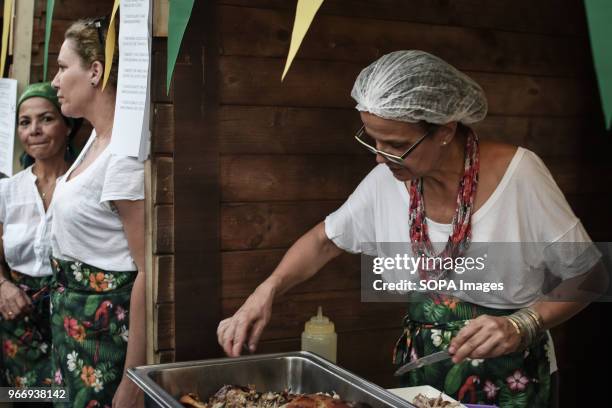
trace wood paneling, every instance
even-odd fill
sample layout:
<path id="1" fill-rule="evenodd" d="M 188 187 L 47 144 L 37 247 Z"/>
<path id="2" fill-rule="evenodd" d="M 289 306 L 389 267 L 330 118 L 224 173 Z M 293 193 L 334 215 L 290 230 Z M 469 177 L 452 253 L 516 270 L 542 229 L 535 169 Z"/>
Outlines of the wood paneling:
<path id="1" fill-rule="evenodd" d="M 583 4 L 580 0 L 539 0 L 535 2 L 531 0 L 410 0 L 325 0 L 318 15 L 335 15 L 361 18 L 420 22 L 428 24 L 486 28 L 498 30 L 566 35 L 587 35 Z M 285 9 L 291 11 L 295 10 L 295 3 L 284 0 L 219 0 L 220 4 L 262 8 Z"/>
<path id="2" fill-rule="evenodd" d="M 174 316 L 175 312 L 175 303 L 163 303 L 161 304 L 157 304 L 156 310 L 157 320 L 157 347 L 155 351 L 164 350 L 171 350 L 175 349 L 175 320 Z"/>
<path id="3" fill-rule="evenodd" d="M 151 95 L 152 101 L 159 103 L 171 103 L 175 99 L 173 81 L 168 92 L 167 93 L 166 82 L 166 73 L 167 61 L 166 44 L 164 40 L 157 38 L 153 40 L 153 45 L 152 70 L 156 73 L 154 81 L 151 81 Z M 177 61 L 177 65 L 182 62 Z"/>
<path id="4" fill-rule="evenodd" d="M 174 176 L 173 172 L 174 162 L 172 158 L 164 157 L 159 157 L 154 160 L 153 188 L 154 202 L 156 204 L 172 204 L 174 201 Z"/>
<path id="5" fill-rule="evenodd" d="M 78 20 L 79 17 L 63 19 L 58 17 L 54 14 L 52 33 L 49 44 L 49 53 L 57 55 L 59 52 L 64 39 L 64 35 L 66 31 L 74 21 Z M 35 26 L 35 37 L 43 39 L 43 42 L 37 42 L 33 48 L 34 53 L 42 57 L 44 52 L 44 43 L 45 23 L 44 19 L 38 22 Z M 59 9 L 56 4 L 56 9 Z"/>
<path id="6" fill-rule="evenodd" d="M 300 108 L 265 106 L 238 106 L 226 105 L 219 108 L 219 146 L 221 154 L 348 154 L 362 154 L 366 152 L 352 137 L 361 125 L 358 112 L 353 109 L 338 109 Z"/>
<path id="7" fill-rule="evenodd" d="M 332 109 L 261 106 L 244 106 L 226 105 L 219 108 L 219 145 L 220 153 L 225 155 L 248 154 L 281 154 L 300 155 L 323 154 L 369 154 L 352 137 L 361 124 L 358 112 L 353 109 Z M 473 126 L 483 140 L 494 140 L 527 147 L 541 156 L 576 156 L 586 151 L 590 154 L 605 141 L 601 138 L 597 138 L 594 134 L 593 126 L 586 116 L 552 118 L 535 116 L 529 117 L 489 115 L 485 120 Z"/>
<path id="8" fill-rule="evenodd" d="M 374 158 L 362 160 L 361 156 L 282 156 L 283 157 L 258 155 L 250 156 L 223 156 L 220 161 L 221 169 L 222 201 L 313 200 L 325 199 L 330 200 L 343 200 L 352 192 L 359 182 L 375 164 Z"/>
<path id="9" fill-rule="evenodd" d="M 170 104 L 163 104 L 159 103 L 154 105 L 154 115 L 152 133 L 152 150 L 154 154 L 172 154 L 174 151 L 175 132 L 174 113 L 174 106 Z"/>
<path id="10" fill-rule="evenodd" d="M 80 18 L 101 16 L 109 14 L 112 10 L 113 0 L 107 0 L 85 1 L 77 0 L 55 0 L 54 19 L 74 20 Z M 37 0 L 36 7 L 37 15 L 44 16 L 45 12 L 46 1 L 42 0 Z"/>
<path id="11" fill-rule="evenodd" d="M 260 250 L 234 251 L 222 253 L 222 294 L 224 298 L 244 298 L 251 294 L 261 282 L 267 278 L 278 264 L 286 252 L 286 249 L 271 249 L 269 250 Z M 361 270 L 360 259 L 359 255 L 343 254 L 327 265 L 311 279 L 297 286 L 288 292 L 289 296 L 293 294 L 317 292 L 323 290 L 329 291 L 358 290 L 360 286 L 360 276 Z"/>
<path id="12" fill-rule="evenodd" d="M 176 360 L 175 351 L 173 350 L 160 350 L 158 354 L 158 359 L 160 364 L 171 363 L 175 362 Z"/>
<path id="13" fill-rule="evenodd" d="M 355 79 L 364 64 L 330 61 L 298 60 L 293 63 L 290 73 L 281 84 L 280 77 L 284 63 L 283 59 L 246 57 L 220 57 L 220 71 L 224 73 L 220 86 L 221 103 L 241 105 L 266 105 L 304 107 L 321 107 L 342 108 L 353 107 L 355 103 L 349 96 Z M 486 93 L 489 105 L 489 113 L 508 115 L 538 115 L 569 116 L 583 114 L 594 108 L 595 98 L 593 83 L 584 79 L 541 77 L 473 72 L 467 71 L 469 75 L 482 86 Z"/>
<path id="14" fill-rule="evenodd" d="M 175 237 L 174 230 L 174 206 L 170 205 L 154 206 L 154 228 L 153 233 L 155 238 L 154 243 L 153 250 L 155 254 L 169 254 L 174 253 L 174 241 Z"/>
<path id="15" fill-rule="evenodd" d="M 551 172 L 555 180 L 564 194 L 576 194 L 603 193 L 602 188 L 601 180 L 612 180 L 612 168 L 609 164 L 587 163 L 582 163 L 575 160 L 566 160 L 561 158 L 547 160 L 546 164 Z"/>
<path id="16" fill-rule="evenodd" d="M 175 278 L 174 267 L 174 255 L 156 255 L 154 258 L 154 273 L 157 278 L 157 303 L 172 303 L 175 299 L 174 282 Z"/>
<path id="17" fill-rule="evenodd" d="M 301 202 L 257 203 L 230 203 L 222 205 L 221 220 L 221 242 L 222 250 L 237 250 L 271 248 L 287 247 L 308 230 L 323 220 L 325 216 L 335 210 L 341 205 L 343 201 L 299 201 Z"/>
<path id="18" fill-rule="evenodd" d="M 216 330 L 220 317 L 221 305 L 220 301 L 221 271 L 219 236 L 220 203 L 219 165 L 216 126 L 213 118 L 216 107 L 216 55 L 211 44 L 216 44 L 216 27 L 213 2 L 204 1 L 194 3 L 189 27 L 183 40 L 180 53 L 175 67 L 172 100 L 174 105 L 175 133 L 181 140 L 174 145 L 175 233 L 174 237 L 176 358 L 182 360 L 217 356 L 218 352 Z"/>
<path id="19" fill-rule="evenodd" d="M 588 42 L 586 38 L 568 38 L 562 42 L 548 35 L 538 35 L 450 26 L 436 26 L 427 24 L 369 19 L 356 19 L 351 17 L 319 15 L 310 29 L 297 57 L 301 59 L 307 59 L 357 62 L 363 67 L 384 54 L 401 49 L 417 49 L 433 53 L 462 70 L 552 76 L 571 76 L 582 75 L 590 68 Z M 290 12 L 239 7 L 219 7 L 219 14 L 222 55 L 285 58 L 289 45 L 294 16 Z"/>

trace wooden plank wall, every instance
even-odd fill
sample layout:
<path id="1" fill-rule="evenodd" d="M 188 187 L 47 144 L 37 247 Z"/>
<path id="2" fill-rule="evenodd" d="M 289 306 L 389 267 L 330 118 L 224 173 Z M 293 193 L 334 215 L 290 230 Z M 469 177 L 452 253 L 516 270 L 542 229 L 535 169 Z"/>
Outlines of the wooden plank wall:
<path id="1" fill-rule="evenodd" d="M 340 205 L 374 163 L 372 157 L 364 155 L 350 137 L 360 124 L 349 93 L 358 71 L 382 54 L 399 49 L 422 49 L 440 56 L 477 80 L 489 95 L 490 115 L 477 129 L 483 137 L 522 145 L 540 154 L 595 240 L 610 239 L 608 211 L 612 197 L 600 177 L 610 180 L 612 169 L 601 152 L 611 147 L 598 132 L 600 115 L 581 0 L 327 0 L 320 10 L 284 83 L 279 82 L 292 31 L 295 3 L 284 0 L 218 0 L 216 13 L 218 28 L 218 130 L 221 194 L 222 304 L 224 317 L 232 314 L 271 271 L 294 240 Z M 403 312 L 401 305 L 359 303 L 358 259 L 346 255 L 323 270 L 317 277 L 278 300 L 259 351 L 297 350 L 304 321 L 321 305 L 337 326 L 339 337 L 339 364 L 383 386 L 392 386 L 390 354 Z M 568 349 L 572 335 L 564 326 L 556 331 L 560 366 L 572 382 L 581 363 Z"/>
<path id="2" fill-rule="evenodd" d="M 153 43 L 153 65 L 152 98 L 153 125 L 152 130 L 152 187 L 153 261 L 154 311 L 153 322 L 155 338 L 153 348 L 159 362 L 170 362 L 175 360 L 175 323 L 174 312 L 175 308 L 174 241 L 174 153 L 175 149 L 174 88 L 167 94 L 165 84 L 166 41 L 157 38 Z"/>

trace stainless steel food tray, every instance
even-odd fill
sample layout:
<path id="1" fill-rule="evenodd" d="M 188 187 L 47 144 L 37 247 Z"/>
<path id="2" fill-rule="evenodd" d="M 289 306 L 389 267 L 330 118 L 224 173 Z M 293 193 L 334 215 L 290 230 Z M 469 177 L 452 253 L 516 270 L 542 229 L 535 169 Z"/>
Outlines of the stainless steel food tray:
<path id="1" fill-rule="evenodd" d="M 128 375 L 145 393 L 148 407 L 173 408 L 183 408 L 177 400 L 181 395 L 192 392 L 197 393 L 203 400 L 214 394 L 221 387 L 227 384 L 242 385 L 253 384 L 258 391 L 280 391 L 287 389 L 299 393 L 336 392 L 345 400 L 366 403 L 373 408 L 385 408 L 414 407 L 406 401 L 375 385 L 311 353 L 305 352 L 291 352 L 287 353 L 254 355 L 235 358 L 226 358 L 146 366 L 129 369 Z"/>

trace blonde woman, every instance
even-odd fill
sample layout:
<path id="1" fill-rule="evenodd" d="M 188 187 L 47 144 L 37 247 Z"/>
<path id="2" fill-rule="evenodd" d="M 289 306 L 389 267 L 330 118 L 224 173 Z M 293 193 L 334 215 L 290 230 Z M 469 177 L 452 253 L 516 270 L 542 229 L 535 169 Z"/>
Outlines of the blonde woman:
<path id="1" fill-rule="evenodd" d="M 104 48 L 107 26 L 106 19 L 78 20 L 67 29 L 58 59 L 59 70 L 52 83 L 57 90 L 63 114 L 72 117 L 83 117 L 93 124 L 94 130 L 80 155 L 57 186 L 54 221 L 51 236 L 55 285 L 51 296 L 52 310 L 53 355 L 58 383 L 69 389 L 73 407 L 111 406 L 125 408 L 142 406 L 142 393 L 125 375 L 125 368 L 145 364 L 145 325 L 144 228 L 144 164 L 133 158 L 111 154 L 108 148 L 112 131 L 115 105 L 117 61 L 113 62 L 110 81 L 103 91 L 102 83 L 105 66 Z"/>

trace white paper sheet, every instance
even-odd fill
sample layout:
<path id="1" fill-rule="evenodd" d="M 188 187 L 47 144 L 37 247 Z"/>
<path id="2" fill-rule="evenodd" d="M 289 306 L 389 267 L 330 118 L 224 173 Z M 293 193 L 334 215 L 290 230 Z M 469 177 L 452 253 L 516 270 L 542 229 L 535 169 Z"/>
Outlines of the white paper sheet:
<path id="1" fill-rule="evenodd" d="M 150 95 L 151 29 L 151 0 L 121 0 L 120 10 L 119 43 L 119 60 L 117 94 L 112 137 L 109 147 L 113 153 L 137 157 L 141 160 L 145 160 L 149 156 L 150 134 L 149 123 Z"/>
<path id="2" fill-rule="evenodd" d="M 16 117 L 17 89 L 17 80 L 2 78 L 0 81 L 0 171 L 8 176 L 13 176 L 13 163 Z"/>

